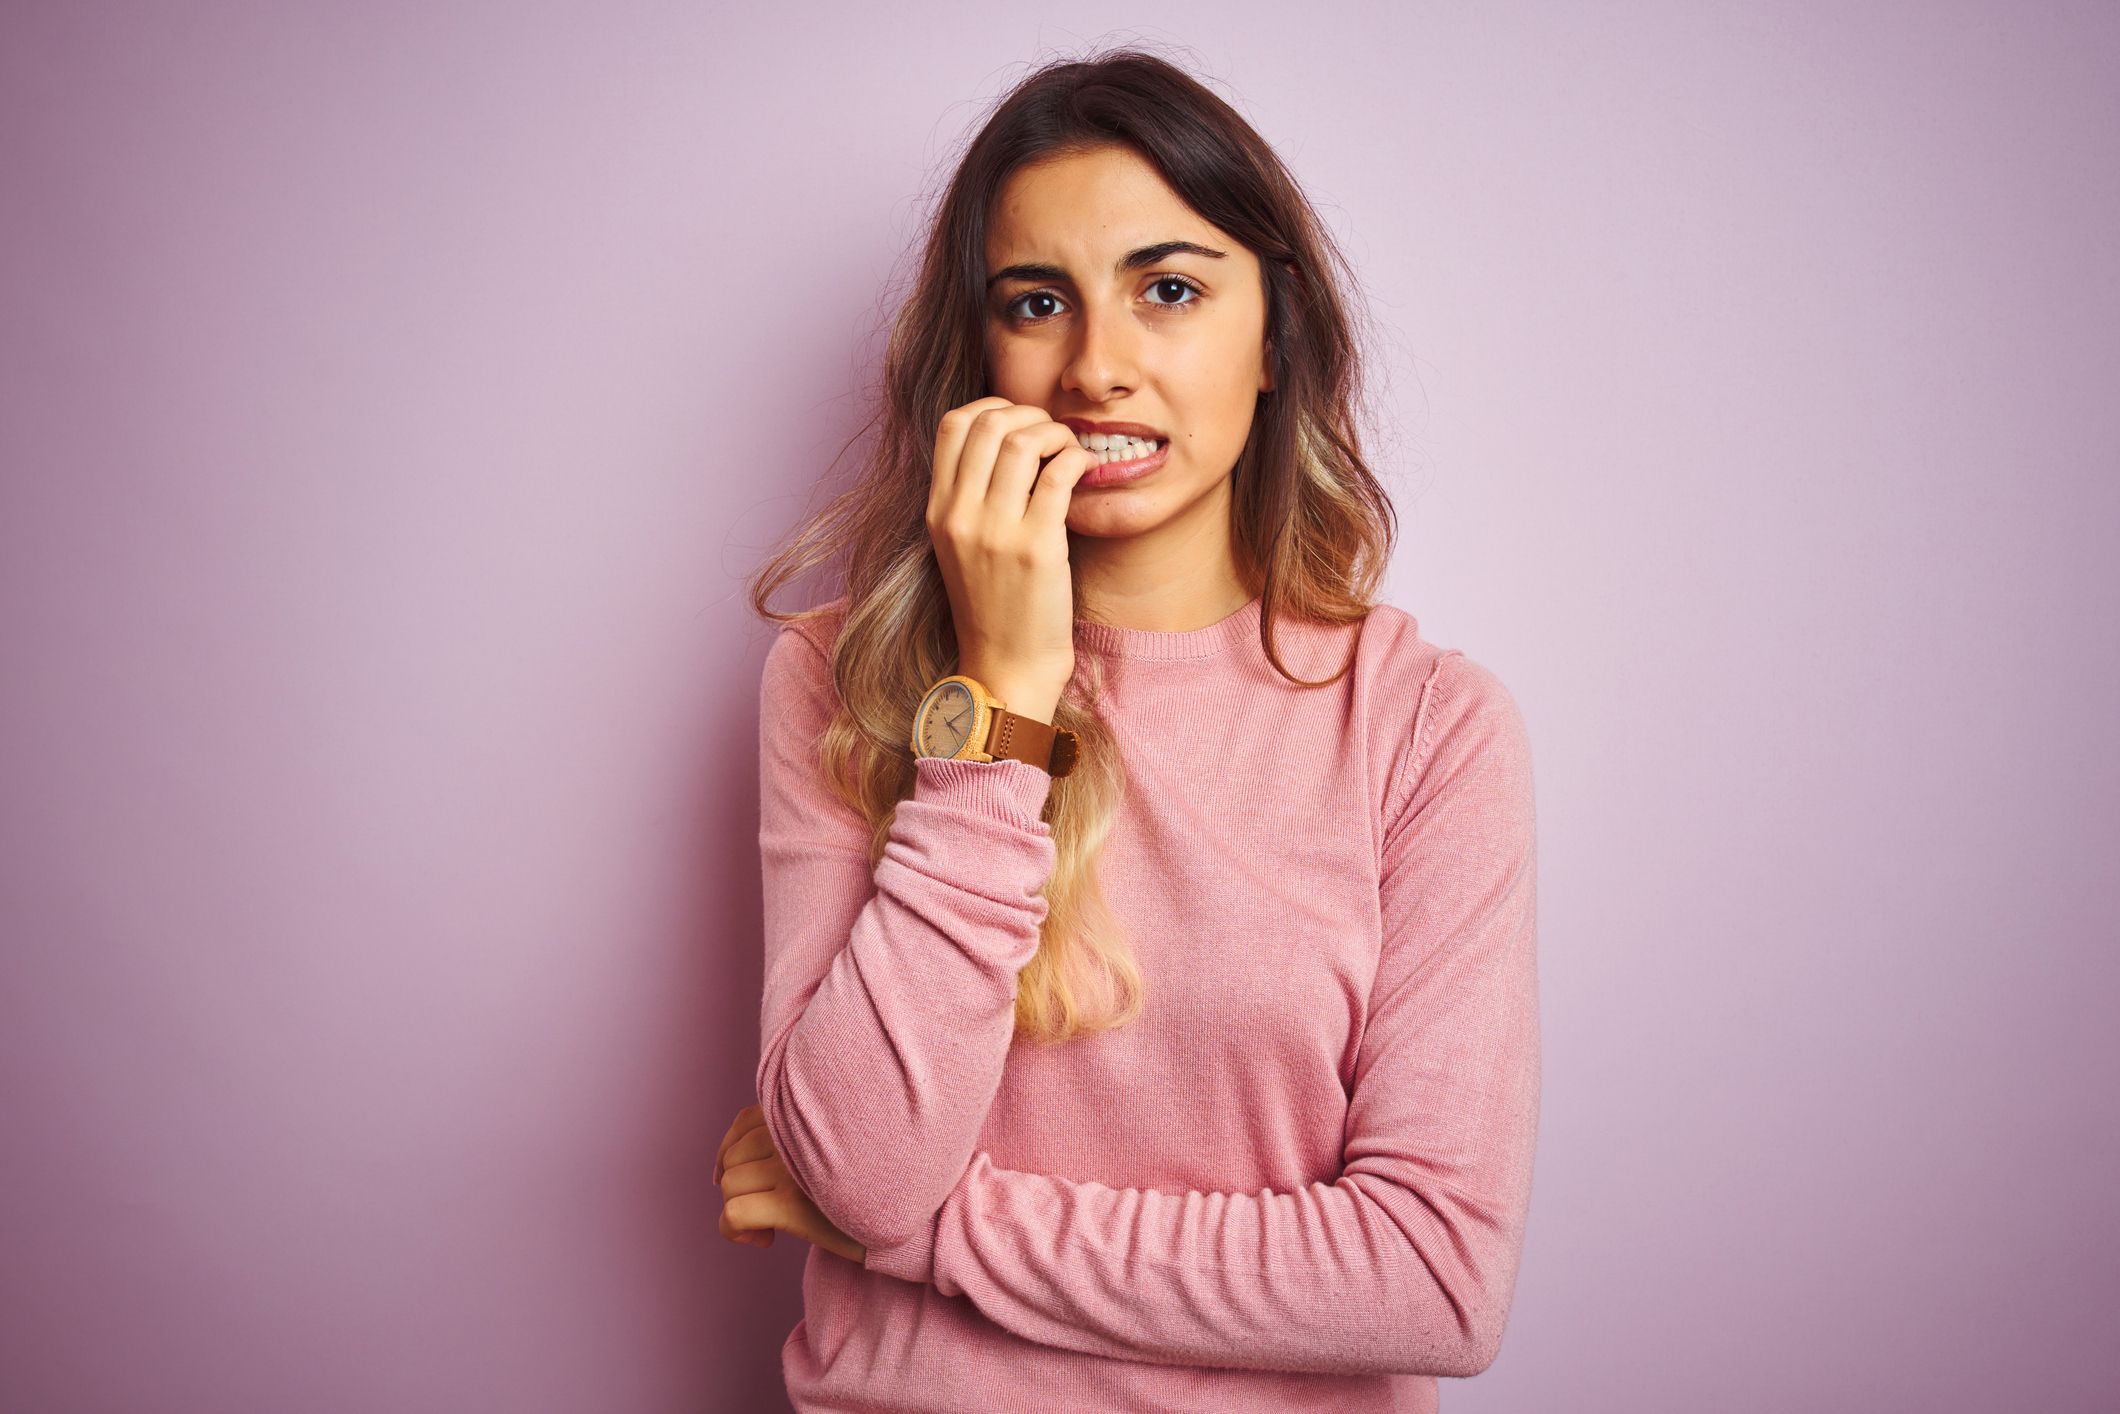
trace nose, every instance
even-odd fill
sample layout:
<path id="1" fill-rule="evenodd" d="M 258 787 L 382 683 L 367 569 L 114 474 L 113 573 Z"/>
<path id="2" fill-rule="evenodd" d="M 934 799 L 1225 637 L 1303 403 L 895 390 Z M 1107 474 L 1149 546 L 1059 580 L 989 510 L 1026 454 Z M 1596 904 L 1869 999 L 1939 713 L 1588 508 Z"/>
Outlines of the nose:
<path id="1" fill-rule="evenodd" d="M 1142 330 L 1128 310 L 1099 300 L 1076 322 L 1073 348 L 1061 376 L 1062 388 L 1093 404 L 1111 403 L 1134 391 L 1139 385 Z"/>

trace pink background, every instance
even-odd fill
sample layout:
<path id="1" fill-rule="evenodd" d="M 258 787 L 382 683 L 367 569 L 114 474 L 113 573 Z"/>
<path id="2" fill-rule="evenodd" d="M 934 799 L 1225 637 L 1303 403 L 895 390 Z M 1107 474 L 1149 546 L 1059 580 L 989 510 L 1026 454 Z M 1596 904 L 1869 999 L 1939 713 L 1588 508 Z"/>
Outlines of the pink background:
<path id="1" fill-rule="evenodd" d="M 1491 1373 L 1445 1392 L 1453 1411 L 2067 1411 L 2109 1408 L 2120 1375 L 2114 992 L 2120 489 L 2120 13 L 2110 5 L 1750 3 L 925 5 L 916 24 L 871 5 L 13 3 L 0 16 L 0 754 L 0 1408 L 39 1414 L 555 1414 L 774 1409 L 801 1248 L 731 1249 L 713 1235 L 712 1146 L 748 1090 L 756 1043 L 755 681 L 765 642 L 739 587 L 847 433 L 890 276 L 937 161 L 1025 59 L 1122 31 L 1189 48 L 1294 164 L 1359 264 L 1386 337 L 1383 454 L 1409 528 L 1389 596 L 1513 685 L 1540 753 L 1547 1093 L 1533 1220 L 1509 1342 Z"/>

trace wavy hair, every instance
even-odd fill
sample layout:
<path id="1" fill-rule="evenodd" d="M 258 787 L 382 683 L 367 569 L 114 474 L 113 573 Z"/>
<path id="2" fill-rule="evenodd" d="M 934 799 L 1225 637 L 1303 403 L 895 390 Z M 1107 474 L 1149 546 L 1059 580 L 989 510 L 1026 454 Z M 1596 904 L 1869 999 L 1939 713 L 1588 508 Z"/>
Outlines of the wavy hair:
<path id="1" fill-rule="evenodd" d="M 1359 449 L 1359 350 L 1346 296 L 1348 268 L 1295 181 L 1271 148 L 1230 105 L 1169 61 L 1127 48 L 1039 68 L 1004 95 L 963 153 L 932 220 L 912 287 L 892 324 L 864 474 L 793 534 L 752 578 L 752 604 L 767 620 L 840 619 L 829 657 L 839 706 L 820 743 L 820 764 L 832 786 L 872 827 L 872 858 L 880 859 L 897 804 L 912 794 L 911 716 L 930 684 L 956 671 L 958 652 L 944 584 L 925 525 L 933 443 L 943 413 L 987 395 L 985 237 L 994 199 L 1017 170 L 1057 157 L 1116 144 L 1142 155 L 1189 207 L 1257 255 L 1264 277 L 1271 391 L 1260 393 L 1250 434 L 1233 471 L 1232 530 L 1239 571 L 1259 598 L 1262 650 L 1278 672 L 1303 686 L 1326 686 L 1346 673 L 1312 683 L 1292 672 L 1280 655 L 1276 625 L 1285 616 L 1343 626 L 1366 616 L 1395 535 L 1392 505 Z M 1120 745 L 1097 707 L 1109 667 L 1079 639 L 1076 668 L 1055 720 L 1082 738 L 1081 764 L 1053 787 L 1045 811 L 1056 851 L 1038 953 L 1017 979 L 1017 1033 L 1054 1042 L 1124 1024 L 1140 1012 L 1141 972 L 1099 893 L 1094 865 L 1124 792 Z M 771 600 L 792 583 L 819 572 L 835 578 L 844 598 L 801 612 L 776 611 Z"/>

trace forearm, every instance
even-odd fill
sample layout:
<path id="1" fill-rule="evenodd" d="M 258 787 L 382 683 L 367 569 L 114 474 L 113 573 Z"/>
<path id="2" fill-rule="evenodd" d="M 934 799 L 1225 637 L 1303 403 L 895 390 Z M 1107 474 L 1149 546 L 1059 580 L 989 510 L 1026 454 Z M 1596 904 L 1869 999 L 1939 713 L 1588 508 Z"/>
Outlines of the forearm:
<path id="1" fill-rule="evenodd" d="M 970 1298 L 983 1314 L 1021 1337 L 1057 1347 L 1134 1361 L 1332 1373 L 1408 1373 L 1465 1377 L 1487 1367 L 1499 1346 L 1520 1252 L 1522 1203 L 1493 1207 L 1434 1182 L 1416 1190 L 1368 1173 L 1284 1193 L 1168 1195 L 995 1170 L 980 1156 L 939 1216 L 934 1264 L 937 1289 Z"/>
<path id="2" fill-rule="evenodd" d="M 885 1252 L 917 1235 L 924 1248 L 935 1212 L 964 1171 L 997 1088 L 1013 1034 L 1016 974 L 1037 950 L 1051 847 L 1037 821 L 1043 775 L 1019 764 L 924 763 L 916 798 L 901 805 L 883 861 L 874 869 L 872 892 L 846 923 L 847 890 L 860 884 L 809 856 L 800 842 L 765 838 L 769 953 L 766 1030 L 757 1092 L 783 1160 L 822 1212 L 865 1245 Z M 799 990 L 814 973 L 808 958 L 828 953 L 831 959 L 807 997 Z"/>

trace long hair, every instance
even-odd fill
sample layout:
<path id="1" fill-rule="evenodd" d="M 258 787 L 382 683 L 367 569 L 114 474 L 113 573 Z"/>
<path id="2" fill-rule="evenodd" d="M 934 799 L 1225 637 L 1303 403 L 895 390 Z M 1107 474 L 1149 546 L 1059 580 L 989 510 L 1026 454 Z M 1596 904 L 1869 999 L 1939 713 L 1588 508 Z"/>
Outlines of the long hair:
<path id="1" fill-rule="evenodd" d="M 956 671 L 958 652 L 946 592 L 925 524 L 934 438 L 944 413 L 987 394 L 985 236 L 995 198 L 1013 173 L 1049 158 L 1112 145 L 1133 149 L 1196 213 L 1255 253 L 1264 275 L 1270 391 L 1260 393 L 1249 437 L 1235 465 L 1231 517 L 1238 567 L 1259 597 L 1262 651 L 1282 676 L 1311 687 L 1337 681 L 1305 682 L 1282 661 L 1276 632 L 1283 615 L 1343 626 L 1367 614 L 1395 534 L 1392 505 L 1359 450 L 1357 345 L 1346 299 L 1347 267 L 1294 180 L 1266 142 L 1223 99 L 1167 61 L 1141 51 L 1121 50 L 1040 68 L 1006 94 L 965 150 L 932 221 L 914 283 L 892 326 L 866 473 L 792 536 L 752 579 L 753 607 L 770 621 L 839 617 L 830 658 L 839 707 L 820 744 L 821 766 L 837 792 L 872 825 L 872 854 L 879 859 L 898 803 L 912 794 L 911 715 L 930 684 Z M 1098 892 L 1094 866 L 1125 787 L 1119 745 L 1097 708 L 1107 666 L 1078 639 L 1076 669 L 1054 723 L 1082 738 L 1080 765 L 1053 786 L 1044 814 L 1057 852 L 1037 956 L 1018 976 L 1017 1032 L 1051 1042 L 1131 1021 L 1141 1008 L 1142 976 Z M 844 600 L 792 614 L 771 607 L 776 592 L 817 570 L 836 572 Z"/>

